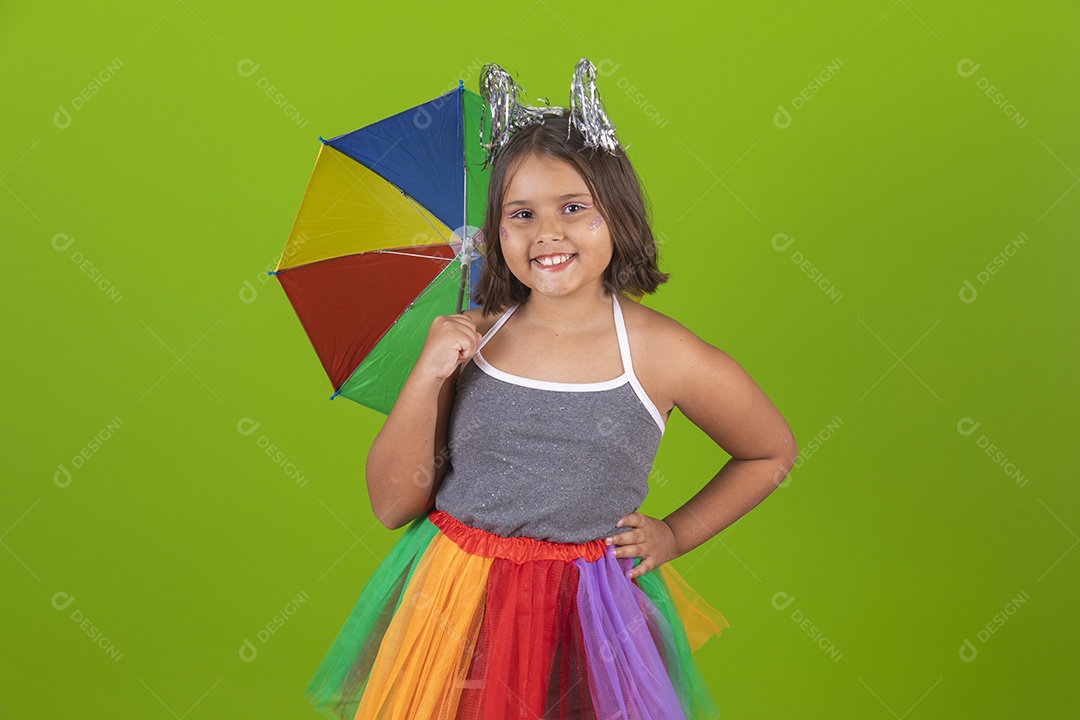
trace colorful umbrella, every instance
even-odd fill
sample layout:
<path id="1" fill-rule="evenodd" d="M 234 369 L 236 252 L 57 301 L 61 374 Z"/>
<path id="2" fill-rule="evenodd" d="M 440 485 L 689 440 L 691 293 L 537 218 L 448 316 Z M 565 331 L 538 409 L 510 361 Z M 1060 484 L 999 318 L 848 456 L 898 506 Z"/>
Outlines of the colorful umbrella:
<path id="1" fill-rule="evenodd" d="M 491 123 L 479 94 L 465 90 L 461 81 L 457 88 L 430 101 L 354 131 L 323 142 L 288 241 L 274 271 L 332 383 L 334 392 L 387 415 L 420 353 L 433 317 L 461 312 L 464 307 L 475 307 L 468 295 L 478 280 L 483 258 L 476 246 L 485 211 L 488 174 L 482 167 L 486 155 L 481 145 L 481 118 L 487 133 Z"/>

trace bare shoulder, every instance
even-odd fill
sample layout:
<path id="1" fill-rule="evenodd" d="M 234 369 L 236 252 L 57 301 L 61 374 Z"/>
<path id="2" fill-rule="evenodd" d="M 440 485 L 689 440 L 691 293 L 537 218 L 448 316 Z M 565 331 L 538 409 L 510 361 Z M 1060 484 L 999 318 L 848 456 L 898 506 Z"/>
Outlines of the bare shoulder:
<path id="1" fill-rule="evenodd" d="M 745 378 L 738 377 L 742 370 L 730 355 L 706 341 L 679 321 L 657 310 L 631 300 L 623 305 L 629 333 L 635 342 L 634 363 L 643 381 L 651 385 L 665 407 L 677 406 L 684 409 L 697 404 L 706 396 L 714 403 L 724 394 L 724 388 Z"/>
<path id="2" fill-rule="evenodd" d="M 650 356 L 666 357 L 669 362 L 674 354 L 684 357 L 687 353 L 700 352 L 707 347 L 719 352 L 719 350 L 702 339 L 697 334 L 675 319 L 657 310 L 629 299 L 622 304 L 629 332 L 634 335 L 638 345 Z"/>
<path id="3" fill-rule="evenodd" d="M 794 439 L 784 418 L 759 386 L 732 356 L 706 341 L 681 323 L 657 311 L 631 301 L 626 311 L 628 331 L 640 347 L 642 383 L 648 377 L 657 394 L 668 407 L 674 406 L 734 457 L 752 458 L 788 456 L 795 451 Z M 639 362 L 638 352 L 632 356 L 637 370 Z"/>

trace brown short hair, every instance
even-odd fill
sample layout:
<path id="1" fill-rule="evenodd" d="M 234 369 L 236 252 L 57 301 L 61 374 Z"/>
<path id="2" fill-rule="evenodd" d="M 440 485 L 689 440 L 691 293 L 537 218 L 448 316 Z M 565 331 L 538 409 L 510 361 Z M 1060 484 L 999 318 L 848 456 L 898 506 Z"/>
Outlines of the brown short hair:
<path id="1" fill-rule="evenodd" d="M 604 275 L 604 286 L 610 293 L 627 293 L 636 297 L 653 292 L 670 277 L 658 270 L 656 242 L 650 226 L 644 190 L 624 150 L 614 156 L 601 149 L 584 147 L 584 139 L 578 130 L 571 127 L 567 117 L 554 117 L 515 132 L 494 159 L 489 179 L 487 211 L 482 233 L 482 249 L 485 263 L 472 299 L 483 306 L 484 316 L 496 313 L 525 300 L 531 291 L 510 272 L 502 253 L 499 231 L 502 218 L 502 205 L 510 178 L 528 155 L 550 156 L 567 162 L 577 170 L 584 180 L 610 230 L 614 246 L 612 259 Z"/>

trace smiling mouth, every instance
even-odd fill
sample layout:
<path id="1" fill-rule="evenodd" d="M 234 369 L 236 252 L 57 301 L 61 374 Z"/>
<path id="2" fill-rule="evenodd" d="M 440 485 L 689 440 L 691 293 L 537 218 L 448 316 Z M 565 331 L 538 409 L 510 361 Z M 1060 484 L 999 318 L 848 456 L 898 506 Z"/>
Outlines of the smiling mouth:
<path id="1" fill-rule="evenodd" d="M 535 258 L 531 261 L 545 268 L 558 267 L 565 264 L 575 257 L 577 253 L 565 253 L 567 254 L 549 255 Z"/>

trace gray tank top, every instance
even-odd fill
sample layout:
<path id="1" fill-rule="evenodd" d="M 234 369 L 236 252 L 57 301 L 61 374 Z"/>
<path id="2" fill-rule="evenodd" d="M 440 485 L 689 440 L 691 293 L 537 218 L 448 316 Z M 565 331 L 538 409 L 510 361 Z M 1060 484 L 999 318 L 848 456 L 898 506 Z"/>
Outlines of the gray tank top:
<path id="1" fill-rule="evenodd" d="M 664 420 L 634 374 L 623 315 L 618 299 L 612 293 L 613 311 L 624 374 L 602 382 L 566 383 L 538 380 L 505 373 L 487 362 L 479 351 L 519 306 L 510 307 L 483 337 L 478 350 L 460 371 L 448 428 L 449 466 L 436 495 L 435 507 L 472 526 L 508 537 L 522 536 L 557 542 L 581 543 L 628 530 L 614 525 L 623 515 L 638 510 L 648 491 L 648 479 L 664 427 Z"/>

